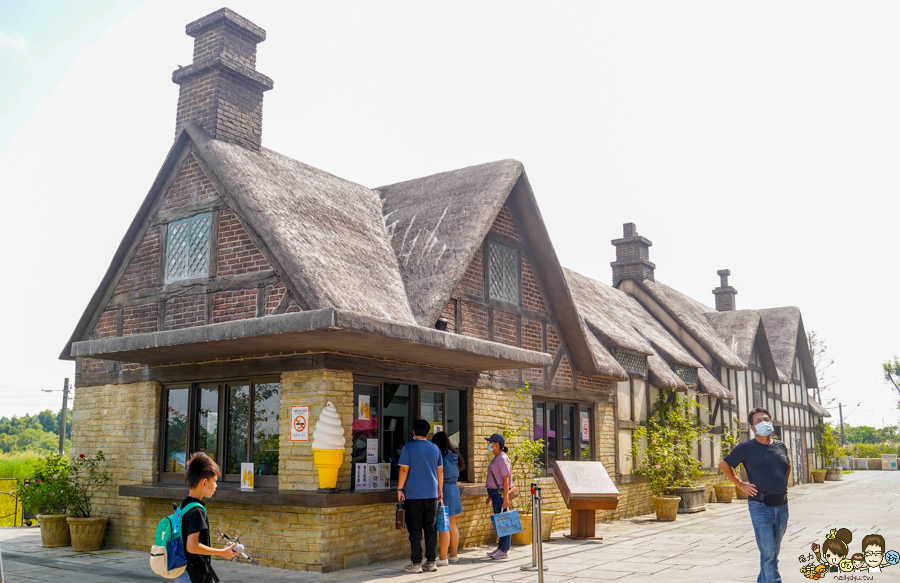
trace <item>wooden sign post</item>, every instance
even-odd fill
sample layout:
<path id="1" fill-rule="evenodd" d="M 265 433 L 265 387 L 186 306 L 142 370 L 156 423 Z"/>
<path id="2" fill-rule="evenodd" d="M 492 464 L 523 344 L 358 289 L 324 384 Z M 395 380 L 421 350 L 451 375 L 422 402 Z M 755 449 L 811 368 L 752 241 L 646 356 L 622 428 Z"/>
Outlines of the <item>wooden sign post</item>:
<path id="1" fill-rule="evenodd" d="M 601 462 L 577 461 L 556 461 L 553 470 L 553 475 L 567 506 L 571 511 L 571 533 L 563 536 L 577 540 L 602 540 L 602 537 L 595 537 L 595 510 L 600 509 L 615 509 L 618 504 L 619 492 Z"/>

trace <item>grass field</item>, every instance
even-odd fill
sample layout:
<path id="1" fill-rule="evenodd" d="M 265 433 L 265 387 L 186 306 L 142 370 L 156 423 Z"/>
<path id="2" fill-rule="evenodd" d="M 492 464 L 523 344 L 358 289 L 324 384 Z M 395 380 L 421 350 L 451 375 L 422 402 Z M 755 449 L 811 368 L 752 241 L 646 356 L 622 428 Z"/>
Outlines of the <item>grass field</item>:
<path id="1" fill-rule="evenodd" d="M 22 479 L 30 477 L 34 466 L 41 455 L 36 452 L 29 451 L 9 454 L 0 454 L 0 527 L 11 526 L 17 526 L 21 524 L 21 501 L 19 501 L 19 509 L 18 516 L 14 519 L 11 515 L 15 513 L 16 507 L 16 499 L 2 492 L 11 493 L 16 489 L 16 479 Z"/>

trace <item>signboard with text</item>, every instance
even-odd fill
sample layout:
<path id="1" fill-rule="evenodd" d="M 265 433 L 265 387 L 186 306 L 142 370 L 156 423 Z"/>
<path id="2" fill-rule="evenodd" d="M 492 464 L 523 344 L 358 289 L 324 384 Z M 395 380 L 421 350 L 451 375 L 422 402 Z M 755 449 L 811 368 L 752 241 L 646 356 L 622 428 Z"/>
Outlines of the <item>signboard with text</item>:
<path id="1" fill-rule="evenodd" d="M 291 406 L 291 413 L 290 420 L 291 434 L 290 441 L 295 442 L 304 442 L 309 441 L 309 406 Z"/>

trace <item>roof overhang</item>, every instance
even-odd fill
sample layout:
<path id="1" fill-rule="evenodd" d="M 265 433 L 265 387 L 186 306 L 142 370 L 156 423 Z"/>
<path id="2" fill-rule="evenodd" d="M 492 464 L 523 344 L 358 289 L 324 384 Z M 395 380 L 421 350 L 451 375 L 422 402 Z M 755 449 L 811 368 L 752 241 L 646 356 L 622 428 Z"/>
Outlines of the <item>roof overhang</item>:
<path id="1" fill-rule="evenodd" d="M 151 365 L 158 365 L 201 361 L 218 358 L 324 351 L 347 352 L 448 368 L 478 372 L 492 370 L 549 367 L 553 359 L 547 354 L 422 327 L 394 322 L 348 311 L 327 308 L 316 310 L 248 319 L 183 329 L 72 343 L 71 357 L 86 357 Z"/>

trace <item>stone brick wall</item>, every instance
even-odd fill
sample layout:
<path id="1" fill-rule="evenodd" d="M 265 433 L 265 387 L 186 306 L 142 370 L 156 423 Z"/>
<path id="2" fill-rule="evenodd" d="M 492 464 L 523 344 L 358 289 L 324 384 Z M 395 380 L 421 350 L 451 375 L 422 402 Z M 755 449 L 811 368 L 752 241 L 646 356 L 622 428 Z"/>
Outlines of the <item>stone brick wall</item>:
<path id="1" fill-rule="evenodd" d="M 190 153 L 180 171 L 161 204 L 160 210 L 167 210 L 181 207 L 185 205 L 200 202 L 218 197 L 219 194 L 215 187 L 203 171 L 195 155 Z"/>
<path id="2" fill-rule="evenodd" d="M 318 473 L 313 461 L 312 446 L 313 430 L 322 410 L 329 401 L 333 403 L 341 418 L 341 423 L 345 430 L 346 446 L 344 461 L 338 476 L 338 488 L 343 490 L 350 489 L 350 460 L 352 453 L 351 435 L 347 434 L 352 426 L 353 410 L 353 378 L 351 373 L 343 371 L 321 370 L 282 373 L 281 380 L 280 448 L 279 489 L 290 490 L 316 490 L 318 486 Z M 310 405 L 310 442 L 290 442 L 290 409 L 291 405 Z"/>
<path id="3" fill-rule="evenodd" d="M 118 295 L 142 289 L 153 287 L 159 284 L 160 244 L 160 237 L 159 228 L 150 228 L 139 245 L 115 290 L 114 295 Z"/>
<path id="4" fill-rule="evenodd" d="M 225 291 L 214 293 L 212 300 L 212 323 L 217 323 L 256 317 L 257 313 L 257 289 L 248 289 L 246 290 Z"/>
<path id="5" fill-rule="evenodd" d="M 160 514 L 151 524 L 141 519 L 142 501 L 118 496 L 117 489 L 120 483 L 152 483 L 156 481 L 156 448 L 158 440 L 158 421 L 161 391 L 158 382 L 146 382 L 124 385 L 109 385 L 90 387 L 77 387 L 73 403 L 73 416 L 71 456 L 95 454 L 100 449 L 106 458 L 105 467 L 113 476 L 112 482 L 96 495 L 93 501 L 94 514 L 111 517 L 107 532 L 107 545 L 143 548 L 153 539 L 156 523 L 164 514 Z"/>
<path id="6" fill-rule="evenodd" d="M 229 209 L 219 210 L 218 251 L 217 275 L 237 275 L 256 272 L 271 269 L 267 261 L 253 242 L 236 215 Z"/>

